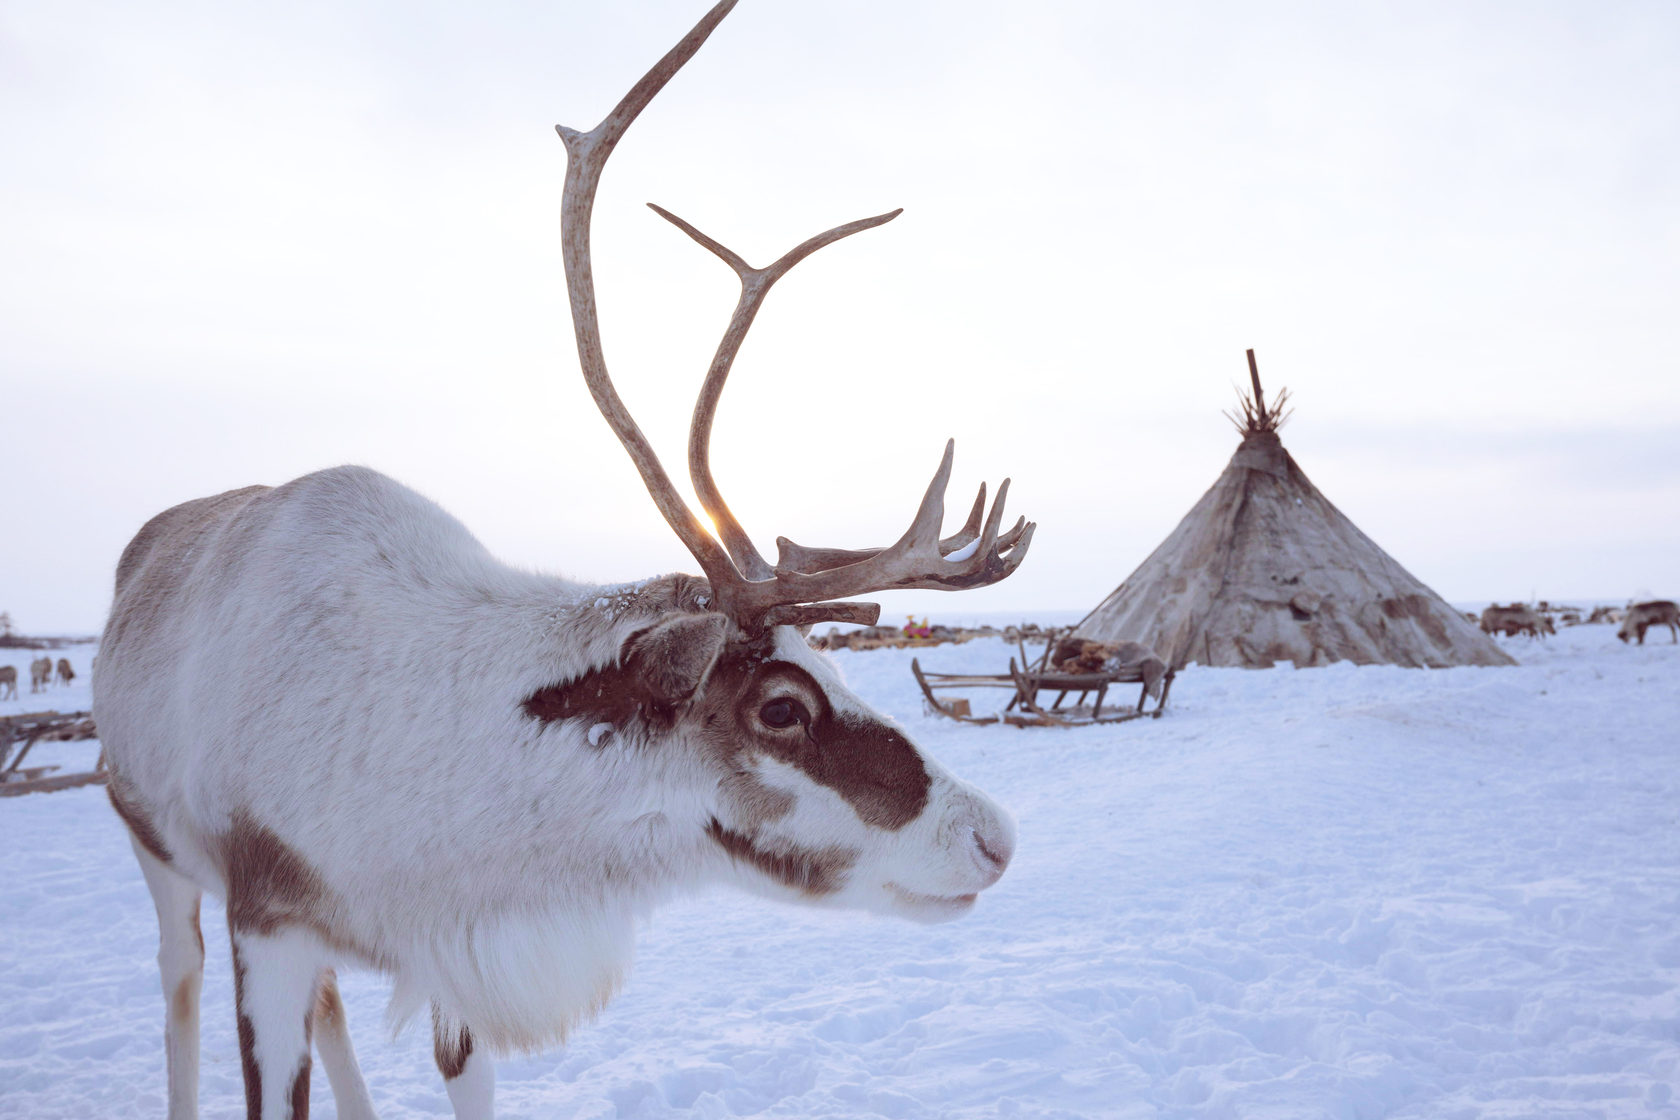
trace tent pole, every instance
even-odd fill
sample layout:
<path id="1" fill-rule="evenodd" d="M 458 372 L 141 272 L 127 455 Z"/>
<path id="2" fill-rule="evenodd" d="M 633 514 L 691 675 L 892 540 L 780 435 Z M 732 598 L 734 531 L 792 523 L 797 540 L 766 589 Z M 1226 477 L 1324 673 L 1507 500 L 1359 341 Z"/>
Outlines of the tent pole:
<path id="1" fill-rule="evenodd" d="M 1246 353 L 1254 394 L 1262 429 L 1264 427 L 1267 416 L 1266 409 L 1257 368 L 1257 364 L 1254 351 L 1251 347 Z"/>

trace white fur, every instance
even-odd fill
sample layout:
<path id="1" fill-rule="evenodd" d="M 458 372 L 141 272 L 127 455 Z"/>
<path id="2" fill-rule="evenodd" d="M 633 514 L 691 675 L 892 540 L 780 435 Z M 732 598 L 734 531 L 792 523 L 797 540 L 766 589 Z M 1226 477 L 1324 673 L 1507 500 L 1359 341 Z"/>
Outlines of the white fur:
<path id="1" fill-rule="evenodd" d="M 627 638 L 673 613 L 670 579 L 606 588 L 516 570 L 496 562 L 460 524 L 428 500 L 372 471 L 343 466 L 270 490 L 224 496 L 190 531 L 164 537 L 126 563 L 94 678 L 95 713 L 112 771 L 149 814 L 176 872 L 219 898 L 226 892 L 219 845 L 237 811 L 267 826 L 325 882 L 345 949 L 289 952 L 259 966 L 266 983 L 355 956 L 395 977 L 391 1016 L 396 1024 L 434 1000 L 492 1051 L 548 1047 L 604 1004 L 629 968 L 635 922 L 674 892 L 725 876 L 782 894 L 758 872 L 736 866 L 705 831 L 713 817 L 730 824 L 717 767 L 678 730 L 652 747 L 634 734 L 582 719 L 545 725 L 523 713 L 521 703 L 535 691 L 617 663 Z M 972 895 L 1002 872 L 974 855 L 978 836 L 1007 856 L 1014 830 L 1003 811 L 926 760 L 934 788 L 923 816 L 895 832 L 865 825 L 842 798 L 791 768 L 760 763 L 766 781 L 795 795 L 795 810 L 766 829 L 769 839 L 805 847 L 844 846 L 860 854 L 843 891 L 828 901 L 923 916 L 951 916 L 923 897 Z M 796 663 L 820 683 L 832 707 L 881 721 L 791 629 L 780 631 L 775 656 Z M 461 1094 L 473 1114 L 488 1108 L 482 1059 Z"/>

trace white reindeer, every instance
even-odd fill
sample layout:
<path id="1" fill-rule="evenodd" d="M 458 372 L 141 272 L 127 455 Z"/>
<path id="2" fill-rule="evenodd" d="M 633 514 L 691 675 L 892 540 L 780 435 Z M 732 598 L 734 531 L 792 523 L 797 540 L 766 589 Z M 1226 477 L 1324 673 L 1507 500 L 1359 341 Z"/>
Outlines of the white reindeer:
<path id="1" fill-rule="evenodd" d="M 690 473 L 722 544 L 686 506 L 614 390 L 602 357 L 591 272 L 589 216 L 602 165 L 626 128 L 734 5 L 723 0 L 589 133 L 559 128 L 569 152 L 562 221 L 565 267 L 582 369 L 594 398 L 706 578 L 673 575 L 615 587 L 590 586 L 503 566 L 440 507 L 377 473 L 350 466 L 189 502 L 148 521 L 124 552 L 94 682 L 94 710 L 109 763 L 109 798 L 127 825 L 159 917 L 171 1118 L 196 1116 L 201 892 L 225 900 L 232 943 L 238 1032 L 250 1120 L 306 1116 L 313 1042 L 346 1120 L 372 1116 L 336 989 L 336 966 L 373 966 L 394 978 L 393 1022 L 429 1006 L 437 1061 L 458 1118 L 491 1115 L 492 1052 L 549 1047 L 606 1003 L 626 972 L 636 919 L 675 893 L 721 878 L 785 899 L 941 920 L 962 914 L 1002 873 L 1014 849 L 1014 825 L 996 804 L 950 775 L 843 685 L 796 628 L 822 620 L 874 620 L 874 605 L 829 601 L 879 588 L 983 586 L 1014 571 L 1032 539 L 1030 523 L 999 533 L 1006 482 L 983 525 L 985 487 L 962 531 L 939 540 L 951 445 L 906 534 L 890 548 L 858 552 L 783 545 L 775 567 L 760 557 L 713 484 L 708 463 L 711 416 L 747 327 L 772 283 L 815 249 L 895 216 L 868 218 L 814 237 L 763 270 L 666 214 L 738 271 L 743 295 L 699 396 L 690 435 Z"/>
<path id="2" fill-rule="evenodd" d="M 32 659 L 30 664 L 31 676 L 31 692 L 36 693 L 48 690 L 52 682 L 53 662 L 49 656 L 36 659 Z"/>

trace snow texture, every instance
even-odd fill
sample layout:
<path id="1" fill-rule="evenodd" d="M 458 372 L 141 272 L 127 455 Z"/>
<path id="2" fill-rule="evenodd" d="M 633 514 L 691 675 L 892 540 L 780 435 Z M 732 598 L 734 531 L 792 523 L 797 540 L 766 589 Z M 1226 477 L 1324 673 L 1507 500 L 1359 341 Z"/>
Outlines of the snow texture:
<path id="1" fill-rule="evenodd" d="M 967 918 L 938 927 L 789 907 L 721 891 L 662 910 L 645 930 L 627 990 L 561 1051 L 498 1062 L 500 1114 L 513 1118 L 795 1117 L 1572 1118 L 1680 1116 L 1680 649 L 1663 639 L 1626 648 L 1607 626 L 1578 626 L 1547 641 L 1501 640 L 1520 668 L 1188 669 L 1177 678 L 1166 718 L 1072 731 L 969 727 L 924 716 L 903 650 L 837 655 L 851 682 L 949 765 L 1013 808 L 1022 836 L 1015 865 Z M 0 800 L 0 849 L 8 857 L 0 907 L 0 1117 L 51 1120 L 163 1114 L 162 1009 L 152 908 L 121 827 L 98 787 Z M 385 981 L 369 973 L 341 976 L 353 1034 L 381 1117 L 398 1120 L 449 1115 L 424 1030 L 384 1037 Z M 208 905 L 202 1103 L 208 1120 L 244 1114 L 225 928 Z M 914 651 L 937 671 L 1000 671 L 1013 650 L 996 640 Z M 70 652 L 83 678 L 48 697 L 59 710 L 87 707 L 85 646 Z M 93 744 L 41 744 L 31 760 L 91 764 Z M 318 1064 L 313 1115 L 336 1115 Z M 42 707 L 24 679 L 19 701 L 0 704 L 0 714 Z"/>

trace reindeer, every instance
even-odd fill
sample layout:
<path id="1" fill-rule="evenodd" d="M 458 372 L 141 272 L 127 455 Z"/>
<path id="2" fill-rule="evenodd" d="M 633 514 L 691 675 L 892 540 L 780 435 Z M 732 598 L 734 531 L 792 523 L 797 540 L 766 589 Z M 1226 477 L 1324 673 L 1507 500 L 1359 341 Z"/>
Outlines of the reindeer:
<path id="1" fill-rule="evenodd" d="M 1667 626 L 1675 642 L 1680 642 L 1680 606 L 1673 601 L 1656 600 L 1630 605 L 1620 625 L 1617 636 L 1624 644 L 1636 640 L 1638 644 L 1643 645 L 1646 632 L 1651 626 Z"/>
<path id="2" fill-rule="evenodd" d="M 76 675 L 70 662 L 65 658 L 61 658 L 57 661 L 56 670 L 56 682 L 67 686 L 72 683 Z"/>
<path id="3" fill-rule="evenodd" d="M 45 690 L 50 686 L 53 669 L 53 664 L 50 657 L 42 657 L 37 659 L 32 659 L 30 664 L 31 676 L 31 693 L 38 693 Z"/>
<path id="4" fill-rule="evenodd" d="M 1491 635 L 1503 633 L 1509 636 L 1525 634 L 1531 638 L 1540 639 L 1548 635 L 1555 635 L 1556 631 L 1550 619 L 1524 603 L 1513 603 L 1506 606 L 1494 604 L 1484 609 L 1478 621 L 1482 630 Z"/>
<path id="5" fill-rule="evenodd" d="M 16 666 L 0 666 L 0 699 L 10 698 L 14 700 L 18 698 L 18 691 L 17 686 L 18 674 Z"/>
<path id="6" fill-rule="evenodd" d="M 618 396 L 605 366 L 592 279 L 590 215 L 602 167 L 624 131 L 734 6 L 723 0 L 590 132 L 558 128 L 569 154 L 562 206 L 563 260 L 585 384 L 664 516 L 704 572 L 598 587 L 501 565 L 453 518 L 422 496 L 369 469 L 348 466 L 187 502 L 149 520 L 122 554 L 94 681 L 94 709 L 109 764 L 108 796 L 127 828 L 159 918 L 170 1117 L 196 1116 L 202 892 L 225 901 L 233 953 L 236 1009 L 248 1118 L 305 1117 L 314 1045 L 343 1118 L 372 1116 L 336 986 L 337 967 L 370 966 L 393 977 L 392 1021 L 429 1009 L 437 1064 L 457 1118 L 491 1115 L 494 1052 L 548 1048 L 601 1008 L 624 978 L 637 919 L 673 895 L 721 879 L 782 899 L 938 921 L 964 914 L 1010 863 L 1016 831 L 1004 809 L 953 776 L 845 686 L 800 630 L 820 621 L 875 622 L 880 608 L 846 597 L 889 588 L 961 589 L 995 584 L 1019 567 L 1034 531 L 1023 519 L 1001 532 L 1007 480 L 987 514 L 985 486 L 957 534 L 939 537 L 954 448 L 950 444 L 903 537 L 882 549 L 805 548 L 780 538 L 777 564 L 765 560 L 727 507 L 708 466 L 712 418 L 734 357 L 771 284 L 818 248 L 891 219 L 898 211 L 833 228 L 758 269 L 672 214 L 659 212 L 736 270 L 742 295 L 700 391 L 689 435 L 689 471 L 716 538 L 686 504 Z M 437 662 L 458 667 L 438 686 Z"/>

